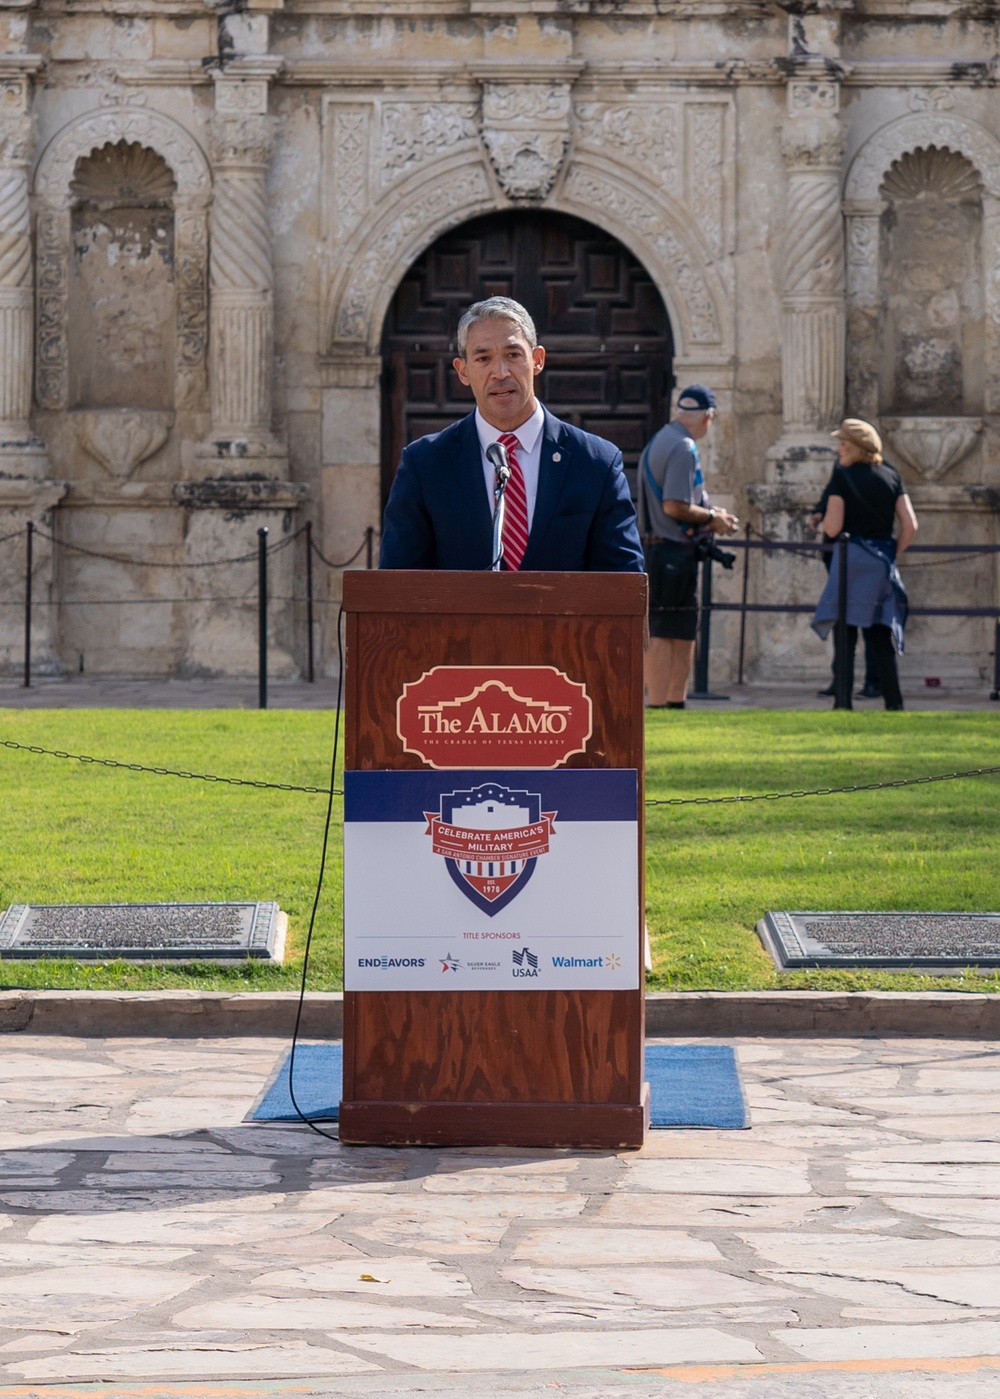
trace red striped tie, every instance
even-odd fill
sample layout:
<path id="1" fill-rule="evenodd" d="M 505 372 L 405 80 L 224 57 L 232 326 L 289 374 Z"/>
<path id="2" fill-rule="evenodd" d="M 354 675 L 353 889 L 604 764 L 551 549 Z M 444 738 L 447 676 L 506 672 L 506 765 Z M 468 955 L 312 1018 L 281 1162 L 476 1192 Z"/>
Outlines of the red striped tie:
<path id="1" fill-rule="evenodd" d="M 507 450 L 511 473 L 505 492 L 506 508 L 501 541 L 505 563 L 508 569 L 514 571 L 519 570 L 527 546 L 528 538 L 528 520 L 526 488 L 522 469 L 516 454 L 520 446 L 518 439 L 513 433 L 503 433 L 498 440 Z"/>

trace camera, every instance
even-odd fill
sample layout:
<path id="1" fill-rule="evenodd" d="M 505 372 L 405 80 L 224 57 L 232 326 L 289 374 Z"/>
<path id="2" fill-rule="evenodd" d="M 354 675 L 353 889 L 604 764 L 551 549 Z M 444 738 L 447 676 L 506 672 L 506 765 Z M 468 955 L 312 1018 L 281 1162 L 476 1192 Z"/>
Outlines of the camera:
<path id="1" fill-rule="evenodd" d="M 715 541 L 713 537 L 703 536 L 695 540 L 694 549 L 695 558 L 700 562 L 708 559 L 718 563 L 728 570 L 732 570 L 736 557 L 735 553 L 723 550 Z"/>

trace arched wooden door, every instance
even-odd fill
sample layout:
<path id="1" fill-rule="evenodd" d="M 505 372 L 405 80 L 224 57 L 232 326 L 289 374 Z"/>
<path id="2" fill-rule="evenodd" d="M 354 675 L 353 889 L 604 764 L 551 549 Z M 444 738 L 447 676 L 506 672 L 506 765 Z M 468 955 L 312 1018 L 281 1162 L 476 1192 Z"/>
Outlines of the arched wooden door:
<path id="1" fill-rule="evenodd" d="M 549 355 L 538 396 L 555 415 L 614 442 L 622 449 L 634 491 L 634 470 L 644 443 L 666 419 L 672 382 L 672 335 L 663 302 L 648 273 L 620 242 L 586 221 L 543 211 L 513 211 L 481 217 L 443 236 L 408 270 L 391 303 L 383 335 L 382 494 L 387 495 L 404 445 L 425 434 L 438 431 L 470 410 L 473 398 L 452 370 L 458 319 L 471 303 L 491 295 L 510 295 L 528 308 Z"/>

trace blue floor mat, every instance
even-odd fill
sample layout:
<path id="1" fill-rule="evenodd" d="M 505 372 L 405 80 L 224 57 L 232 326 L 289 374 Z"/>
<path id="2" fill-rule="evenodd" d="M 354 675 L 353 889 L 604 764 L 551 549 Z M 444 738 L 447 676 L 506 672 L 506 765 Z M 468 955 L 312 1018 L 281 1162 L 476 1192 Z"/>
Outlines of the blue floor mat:
<path id="1" fill-rule="evenodd" d="M 651 1087 L 651 1125 L 655 1128 L 683 1127 L 748 1128 L 749 1117 L 733 1049 L 722 1045 L 679 1045 L 647 1044 L 645 1054 L 646 1075 Z M 303 1116 L 320 1121 L 336 1121 L 342 1089 L 342 1045 L 338 1043 L 310 1043 L 297 1046 L 294 1061 L 294 1093 Z M 251 1121 L 299 1121 L 289 1090 L 288 1055 L 283 1059 L 246 1120 Z"/>

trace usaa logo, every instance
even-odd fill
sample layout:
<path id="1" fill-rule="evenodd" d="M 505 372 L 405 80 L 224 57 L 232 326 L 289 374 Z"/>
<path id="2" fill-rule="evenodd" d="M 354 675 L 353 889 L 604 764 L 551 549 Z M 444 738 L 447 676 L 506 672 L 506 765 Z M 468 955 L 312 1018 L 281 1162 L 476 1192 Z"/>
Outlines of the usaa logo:
<path id="1" fill-rule="evenodd" d="M 516 978 L 538 978 L 539 974 L 538 967 L 538 957 L 526 947 L 522 949 L 513 949 L 512 954 L 512 975 Z"/>

